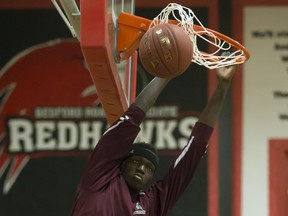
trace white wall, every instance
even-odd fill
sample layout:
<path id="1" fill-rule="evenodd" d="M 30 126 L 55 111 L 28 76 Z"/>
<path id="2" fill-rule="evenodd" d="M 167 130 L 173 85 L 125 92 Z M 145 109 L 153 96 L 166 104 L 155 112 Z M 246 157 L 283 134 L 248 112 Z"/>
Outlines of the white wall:
<path id="1" fill-rule="evenodd" d="M 269 205 L 268 182 L 269 178 L 268 167 L 268 141 L 272 138 L 288 138 L 288 21 L 288 7 L 270 7 L 246 7 L 244 10 L 244 43 L 251 55 L 251 59 L 244 64 L 243 73 L 243 119 L 242 182 L 242 216 L 269 216 Z M 286 117 L 286 119 L 280 119 L 281 115 Z M 275 96 L 275 92 L 278 92 L 280 96 Z M 286 56 L 287 61 L 281 60 Z"/>

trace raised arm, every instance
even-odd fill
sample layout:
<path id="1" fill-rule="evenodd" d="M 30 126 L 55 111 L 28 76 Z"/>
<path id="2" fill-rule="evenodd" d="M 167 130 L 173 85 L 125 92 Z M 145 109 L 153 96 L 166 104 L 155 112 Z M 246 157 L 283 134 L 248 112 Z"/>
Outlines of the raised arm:
<path id="1" fill-rule="evenodd" d="M 216 69 L 217 73 L 218 84 L 211 98 L 203 111 L 200 116 L 198 121 L 212 127 L 214 126 L 220 114 L 220 112 L 223 106 L 226 96 L 231 84 L 231 82 L 235 73 L 237 69 L 237 66 L 233 65 L 235 66 L 230 66 Z"/>
<path id="2" fill-rule="evenodd" d="M 134 103 L 133 104 L 137 106 L 143 110 L 145 112 L 147 112 L 154 104 L 156 100 L 162 91 L 169 82 L 171 79 L 172 78 L 167 78 L 167 79 L 155 77 L 141 92 L 137 97 Z"/>

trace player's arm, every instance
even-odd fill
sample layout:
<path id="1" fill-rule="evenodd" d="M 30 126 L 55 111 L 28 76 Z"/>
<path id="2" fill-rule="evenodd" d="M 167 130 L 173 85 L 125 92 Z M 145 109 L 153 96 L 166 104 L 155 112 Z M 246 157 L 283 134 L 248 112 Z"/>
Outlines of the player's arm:
<path id="1" fill-rule="evenodd" d="M 132 103 L 142 109 L 145 113 L 153 106 L 156 100 L 162 91 L 169 82 L 172 79 L 170 78 L 161 78 L 155 77 L 141 92 L 137 97 L 134 103 Z"/>
<path id="2" fill-rule="evenodd" d="M 109 175 L 106 175 L 106 173 L 110 173 L 117 168 L 119 164 L 126 155 L 130 148 L 132 144 L 140 129 L 139 125 L 140 125 L 145 116 L 145 112 L 153 105 L 161 92 L 168 83 L 170 79 L 164 79 L 156 77 L 147 85 L 137 97 L 133 104 L 134 106 L 130 106 L 128 110 L 124 113 L 122 117 L 106 130 L 103 137 L 99 141 L 91 155 L 88 165 L 87 171 L 84 176 L 85 184 L 94 189 L 95 190 L 100 188 L 113 176 Z"/>
<path id="3" fill-rule="evenodd" d="M 218 82 L 217 86 L 213 94 L 205 108 L 201 114 L 198 121 L 212 127 L 214 126 L 219 116 L 225 100 L 226 96 L 231 84 L 232 79 L 236 71 L 237 67 L 237 66 L 233 65 L 235 66 L 229 66 L 216 69 Z"/>
<path id="4" fill-rule="evenodd" d="M 172 165 L 166 175 L 162 181 L 158 183 L 159 188 L 161 188 L 160 199 L 161 200 L 162 212 L 167 212 L 175 203 L 182 194 L 185 189 L 189 183 L 204 153 L 205 153 L 208 141 L 211 135 L 215 124 L 219 115 L 232 80 L 234 74 L 236 70 L 236 66 L 231 66 L 229 67 L 221 68 L 217 70 L 218 85 L 213 94 L 206 107 L 200 116 L 197 124 L 193 128 L 193 130 L 187 144 L 175 162 L 173 167 Z"/>

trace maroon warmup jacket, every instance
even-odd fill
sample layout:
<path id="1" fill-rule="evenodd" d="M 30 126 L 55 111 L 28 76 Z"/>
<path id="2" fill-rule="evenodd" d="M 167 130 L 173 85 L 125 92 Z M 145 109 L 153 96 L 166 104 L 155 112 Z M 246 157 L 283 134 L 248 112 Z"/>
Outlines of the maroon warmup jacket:
<path id="1" fill-rule="evenodd" d="M 72 213 L 73 216 L 130 216 L 135 215 L 158 216 L 166 216 L 168 212 L 173 206 L 188 185 L 199 162 L 206 150 L 207 144 L 213 130 L 211 127 L 198 122 L 194 125 L 189 141 L 163 179 L 154 183 L 146 192 L 138 192 L 129 190 L 129 189 L 120 173 L 120 166 L 122 162 L 127 156 L 133 142 L 140 130 L 139 126 L 145 117 L 145 113 L 141 109 L 136 106 L 132 105 L 117 122 L 116 122 L 107 130 L 99 141 L 93 152 L 85 170 L 78 188 Z"/>

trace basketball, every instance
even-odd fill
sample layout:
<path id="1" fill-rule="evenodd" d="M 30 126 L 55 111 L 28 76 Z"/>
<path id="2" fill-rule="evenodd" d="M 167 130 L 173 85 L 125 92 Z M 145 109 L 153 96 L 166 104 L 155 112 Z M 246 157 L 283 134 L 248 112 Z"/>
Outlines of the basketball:
<path id="1" fill-rule="evenodd" d="M 158 77 L 164 78 L 168 78 L 175 77 L 183 73 L 188 67 L 191 63 L 193 54 L 193 48 L 191 40 L 187 33 L 180 27 L 173 24 L 166 23 L 164 24 L 160 24 L 149 29 L 143 36 L 140 42 L 139 47 L 139 57 L 142 64 L 145 70 L 152 75 Z"/>

